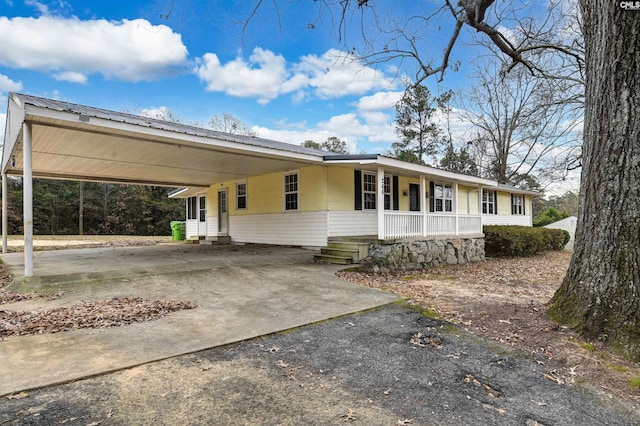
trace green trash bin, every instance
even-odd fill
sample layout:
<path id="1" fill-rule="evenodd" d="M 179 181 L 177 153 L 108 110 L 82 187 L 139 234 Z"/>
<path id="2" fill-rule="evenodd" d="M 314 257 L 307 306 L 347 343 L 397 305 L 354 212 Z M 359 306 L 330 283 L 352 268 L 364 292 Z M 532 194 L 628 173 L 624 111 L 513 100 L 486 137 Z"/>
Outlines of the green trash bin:
<path id="1" fill-rule="evenodd" d="M 185 238 L 185 223 L 180 221 L 171 221 L 170 224 L 172 232 L 172 239 L 173 241 L 177 241 L 184 240 Z"/>

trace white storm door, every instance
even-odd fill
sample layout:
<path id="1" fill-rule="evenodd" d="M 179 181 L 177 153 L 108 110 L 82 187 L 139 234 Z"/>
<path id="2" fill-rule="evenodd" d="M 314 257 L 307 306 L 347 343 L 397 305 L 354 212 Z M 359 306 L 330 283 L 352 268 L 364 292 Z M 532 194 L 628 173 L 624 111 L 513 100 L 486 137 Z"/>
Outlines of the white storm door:
<path id="1" fill-rule="evenodd" d="M 228 203 L 227 190 L 223 189 L 218 191 L 218 235 L 228 235 Z"/>
<path id="2" fill-rule="evenodd" d="M 206 205 L 206 196 L 201 194 L 198 198 L 198 236 L 206 236 L 206 218 L 207 214 Z"/>

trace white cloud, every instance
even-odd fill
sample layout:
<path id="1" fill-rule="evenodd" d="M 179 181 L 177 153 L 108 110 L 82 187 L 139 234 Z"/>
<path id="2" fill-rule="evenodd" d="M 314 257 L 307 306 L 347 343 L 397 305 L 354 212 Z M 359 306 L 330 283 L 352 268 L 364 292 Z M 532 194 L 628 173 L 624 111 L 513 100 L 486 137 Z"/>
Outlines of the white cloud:
<path id="1" fill-rule="evenodd" d="M 37 18 L 12 18 L 0 17 L 0 65 L 20 69 L 28 69 L 55 73 L 58 77 L 67 72 L 73 72 L 76 80 L 81 80 L 80 75 L 100 73 L 109 78 L 131 81 L 148 80 L 166 74 L 176 67 L 183 66 L 188 54 L 179 34 L 173 32 L 171 28 L 163 25 L 152 25 L 144 19 L 115 21 L 97 20 L 82 21 L 77 18 L 64 18 L 44 16 Z"/>
<path id="2" fill-rule="evenodd" d="M 0 113 L 0 134 L 3 139 L 4 137 L 5 128 L 6 122 L 6 113 Z"/>
<path id="3" fill-rule="evenodd" d="M 328 137 L 335 136 L 347 142 L 350 152 L 384 153 L 391 148 L 391 143 L 397 140 L 394 123 L 394 95 L 390 92 L 382 92 L 371 96 L 362 97 L 358 102 L 354 103 L 356 110 L 343 114 L 334 115 L 327 120 L 311 124 L 307 122 L 292 123 L 285 120 L 277 123 L 275 128 L 271 128 L 254 126 L 252 129 L 261 137 L 297 144 L 309 139 L 320 143 L 325 141 Z M 377 110 L 374 105 L 378 105 Z"/>
<path id="4" fill-rule="evenodd" d="M 294 73 L 305 75 L 309 86 L 313 87 L 317 95 L 322 98 L 332 98 L 347 95 L 357 95 L 366 93 L 372 90 L 391 88 L 394 84 L 394 79 L 386 77 L 382 72 L 373 68 L 364 66 L 355 56 L 335 49 L 331 49 L 320 57 L 313 55 L 303 56 L 300 62 L 292 67 Z"/>
<path id="5" fill-rule="evenodd" d="M 394 109 L 396 104 L 403 97 L 403 92 L 399 91 L 387 91 L 385 92 L 378 92 L 373 95 L 361 97 L 357 103 L 358 110 L 363 111 L 386 109 Z"/>
<path id="6" fill-rule="evenodd" d="M 159 107 L 147 108 L 140 110 L 139 115 L 150 118 L 163 120 L 169 114 L 171 114 L 169 110 L 166 106 L 161 106 Z"/>
<path id="7" fill-rule="evenodd" d="M 88 79 L 85 74 L 72 71 L 65 71 L 57 74 L 53 74 L 53 78 L 59 81 L 65 81 L 82 84 L 86 84 Z"/>
<path id="8" fill-rule="evenodd" d="M 217 55 L 210 53 L 204 55 L 201 63 L 196 68 L 196 73 L 200 79 L 207 83 L 207 91 L 220 91 L 232 96 L 243 97 L 257 97 L 260 104 L 266 104 L 283 92 L 283 86 L 287 77 L 286 64 L 284 57 L 274 54 L 270 51 L 259 48 L 255 48 L 247 63 L 241 56 L 232 61 L 222 65 Z"/>
<path id="9" fill-rule="evenodd" d="M 215 53 L 207 53 L 201 58 L 194 71 L 205 84 L 208 91 L 223 92 L 230 96 L 258 98 L 258 103 L 265 104 L 281 95 L 292 93 L 293 103 L 299 103 L 313 95 L 323 99 L 363 94 L 373 90 L 390 89 L 396 84 L 394 79 L 385 76 L 382 72 L 363 65 L 352 55 L 332 49 L 321 56 L 309 55 L 301 57 L 299 62 L 288 65 L 284 57 L 267 50 L 257 47 L 247 61 L 240 56 L 231 61 L 223 64 Z"/>
<path id="10" fill-rule="evenodd" d="M 49 11 L 48 6 L 40 2 L 33 0 L 25 0 L 25 5 L 29 6 L 33 6 L 39 12 L 44 15 L 48 14 Z"/>
<path id="11" fill-rule="evenodd" d="M 21 91 L 23 86 L 21 82 L 16 82 L 12 80 L 8 77 L 4 75 L 0 74 L 0 92 Z"/>

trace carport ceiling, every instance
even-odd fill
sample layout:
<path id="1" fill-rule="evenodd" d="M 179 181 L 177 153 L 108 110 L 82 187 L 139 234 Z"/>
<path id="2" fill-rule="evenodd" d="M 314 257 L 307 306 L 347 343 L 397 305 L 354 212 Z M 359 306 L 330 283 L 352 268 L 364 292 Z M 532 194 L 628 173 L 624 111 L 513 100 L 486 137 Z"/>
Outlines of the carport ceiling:
<path id="1" fill-rule="evenodd" d="M 23 123 L 31 124 L 32 140 L 32 168 L 34 177 L 101 181 L 171 186 L 204 187 L 217 182 L 294 169 L 305 165 L 322 163 L 322 152 L 288 144 L 256 138 L 226 134 L 189 126 L 19 94 L 10 95 L 3 156 L 3 167 L 8 175 L 23 175 Z"/>

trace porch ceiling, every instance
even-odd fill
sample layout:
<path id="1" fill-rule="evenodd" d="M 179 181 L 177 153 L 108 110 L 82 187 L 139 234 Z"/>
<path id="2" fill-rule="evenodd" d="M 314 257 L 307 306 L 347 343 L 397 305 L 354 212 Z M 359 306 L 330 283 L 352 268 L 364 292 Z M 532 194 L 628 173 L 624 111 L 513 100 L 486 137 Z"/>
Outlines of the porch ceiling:
<path id="1" fill-rule="evenodd" d="M 10 100 L 10 113 L 14 116 L 7 119 L 7 132 L 4 145 L 3 166 L 8 175 L 23 175 L 23 137 L 22 122 L 30 123 L 32 132 L 32 165 L 34 177 L 64 179 L 101 181 L 170 186 L 205 187 L 216 182 L 233 179 L 240 179 L 253 175 L 294 169 L 304 165 L 322 162 L 322 157 L 305 152 L 296 152 L 297 146 L 288 151 L 279 144 L 257 139 L 254 144 L 250 137 L 240 141 L 224 140 L 224 134 L 151 120 L 147 120 L 144 125 L 125 121 L 114 112 L 112 119 L 75 111 L 61 111 L 40 106 L 25 105 L 21 111 L 12 110 Z M 24 120 L 16 120 L 16 116 L 20 117 L 20 111 Z"/>

